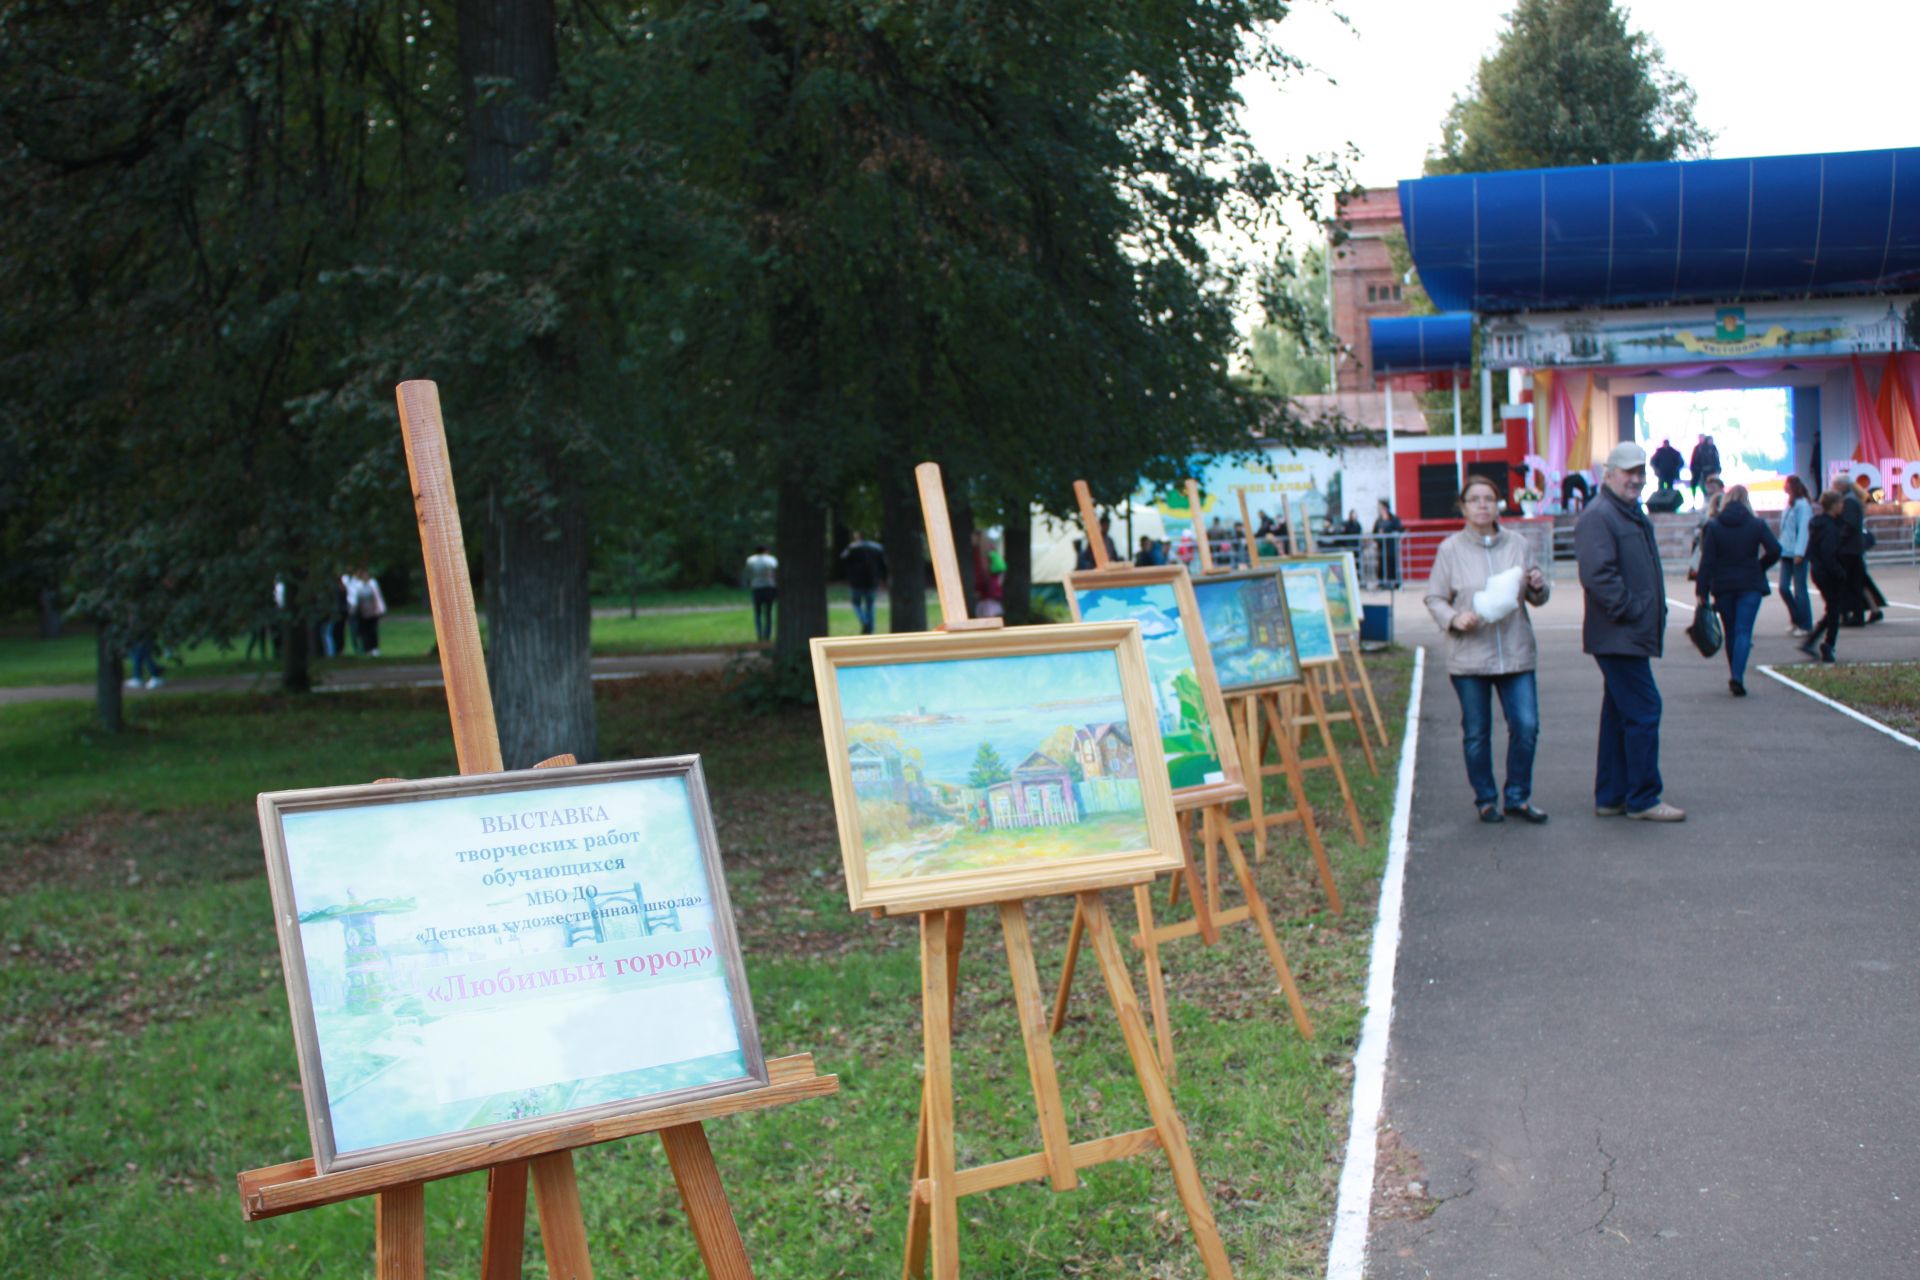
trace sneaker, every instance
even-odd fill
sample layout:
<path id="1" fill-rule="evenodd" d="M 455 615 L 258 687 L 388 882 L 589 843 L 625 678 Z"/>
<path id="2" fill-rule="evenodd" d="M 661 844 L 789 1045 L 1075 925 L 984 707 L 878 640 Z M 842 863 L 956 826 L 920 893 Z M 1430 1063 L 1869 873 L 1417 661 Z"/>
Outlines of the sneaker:
<path id="1" fill-rule="evenodd" d="M 1626 814 L 1626 809 L 1624 805 L 1604 805 L 1596 804 L 1594 811 L 1596 817 L 1607 817 L 1622 816 Z"/>
<path id="2" fill-rule="evenodd" d="M 145 688 L 151 690 L 159 688 L 165 683 L 164 678 L 156 675 L 148 679 L 145 683 Z"/>
<path id="3" fill-rule="evenodd" d="M 1625 813 L 1628 818 L 1648 821 L 1670 823 L 1685 821 L 1686 811 L 1662 801 L 1647 809 L 1635 812 Z"/>
<path id="4" fill-rule="evenodd" d="M 375 648 L 370 651 L 370 656 L 374 658 L 379 658 L 381 655 L 379 648 Z"/>
<path id="5" fill-rule="evenodd" d="M 1739 697 L 1743 697 L 1747 696 L 1747 691 L 1742 682 L 1738 680 L 1729 679 L 1728 684 L 1730 692 L 1733 696 Z"/>
<path id="6" fill-rule="evenodd" d="M 1819 656 L 1821 661 L 1826 664 L 1834 664 L 1837 660 L 1832 646 L 1822 645 L 1819 649 Z"/>
<path id="7" fill-rule="evenodd" d="M 138 689 L 143 687 L 143 682 L 137 677 L 133 677 L 125 680 L 124 687 L 130 689 Z"/>
<path id="8" fill-rule="evenodd" d="M 1865 622 L 1869 624 L 1877 623 L 1883 620 L 1884 614 L 1883 610 L 1875 609 L 1867 615 Z"/>

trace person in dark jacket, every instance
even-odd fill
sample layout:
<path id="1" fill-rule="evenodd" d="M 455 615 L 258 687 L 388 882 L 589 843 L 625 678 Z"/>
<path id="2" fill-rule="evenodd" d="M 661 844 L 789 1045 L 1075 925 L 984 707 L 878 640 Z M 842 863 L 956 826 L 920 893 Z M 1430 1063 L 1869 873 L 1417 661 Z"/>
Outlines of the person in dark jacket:
<path id="1" fill-rule="evenodd" d="M 850 543 L 840 554 L 845 566 L 852 604 L 863 634 L 872 634 L 874 630 L 877 592 L 886 582 L 888 570 L 883 547 L 878 543 L 866 539 L 860 531 L 851 531 Z"/>
<path id="2" fill-rule="evenodd" d="M 1688 463 L 1690 487 L 1698 497 L 1706 477 L 1711 474 L 1718 474 L 1721 467 L 1719 454 L 1711 436 L 1702 434 L 1691 452 Z"/>
<path id="3" fill-rule="evenodd" d="M 1721 513 L 1703 529 L 1696 587 L 1699 608 L 1707 607 L 1709 592 L 1722 624 L 1729 675 L 1729 691 L 1735 696 L 1746 696 L 1744 673 L 1751 650 L 1753 631 L 1763 599 L 1770 593 L 1766 574 L 1781 558 L 1781 546 L 1767 524 L 1752 513 L 1747 487 L 1736 484 L 1727 490 Z"/>
<path id="4" fill-rule="evenodd" d="M 1855 536 L 1850 542 L 1859 544 L 1854 550 L 1844 553 L 1847 557 L 1845 563 L 1856 602 L 1844 625 L 1855 626 L 1883 620 L 1886 599 L 1866 568 L 1865 553 L 1874 546 L 1864 525 L 1865 509 L 1868 495 L 1859 481 L 1849 482 L 1843 479 L 1837 482 L 1835 488 L 1841 493 L 1844 503 L 1841 519 L 1851 527 Z"/>
<path id="5" fill-rule="evenodd" d="M 1655 451 L 1651 459 L 1651 468 L 1658 479 L 1660 489 L 1675 489 L 1684 464 L 1683 456 L 1671 444 L 1670 440 L 1663 439 L 1660 448 Z"/>
<path id="6" fill-rule="evenodd" d="M 1654 528 L 1638 501 L 1645 484 L 1647 458 L 1643 447 L 1628 441 L 1615 447 L 1606 460 L 1600 492 L 1576 521 L 1575 544 L 1585 602 L 1582 645 L 1599 666 L 1605 689 L 1600 721 L 1594 809 L 1598 816 L 1625 816 L 1659 822 L 1682 822 L 1686 812 L 1662 800 L 1663 785 L 1658 764 L 1661 701 L 1650 663 L 1662 653 L 1666 610 L 1665 585 Z"/>
<path id="7" fill-rule="evenodd" d="M 1378 513 L 1372 528 L 1375 537 L 1382 584 L 1389 589 L 1397 589 L 1400 584 L 1400 549 L 1405 527 L 1386 499 L 1380 499 L 1377 507 Z"/>
<path id="8" fill-rule="evenodd" d="M 1843 617 L 1861 608 L 1860 598 L 1848 568 L 1848 560 L 1861 555 L 1859 533 L 1844 519 L 1845 497 L 1839 489 L 1831 489 L 1821 495 L 1820 512 L 1812 517 L 1808 528 L 1806 556 L 1814 583 L 1823 598 L 1825 611 L 1801 646 L 1803 652 L 1830 664 L 1835 661 L 1834 647 Z"/>

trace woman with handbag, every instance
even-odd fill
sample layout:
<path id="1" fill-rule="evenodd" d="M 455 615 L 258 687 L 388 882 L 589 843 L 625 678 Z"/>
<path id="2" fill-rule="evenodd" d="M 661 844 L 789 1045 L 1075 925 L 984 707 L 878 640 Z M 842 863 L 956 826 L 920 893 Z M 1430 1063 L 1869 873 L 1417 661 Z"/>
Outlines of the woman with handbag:
<path id="1" fill-rule="evenodd" d="M 1782 558 L 1781 545 L 1767 525 L 1753 514 L 1745 485 L 1735 485 L 1727 490 L 1720 512 L 1702 529 L 1700 565 L 1696 586 L 1698 610 L 1707 608 L 1710 594 L 1722 624 L 1729 674 L 1728 687 L 1733 696 L 1745 697 L 1744 675 L 1752 644 L 1752 634 L 1763 598 L 1770 592 L 1766 573 Z"/>
<path id="2" fill-rule="evenodd" d="M 1459 497 L 1467 527 L 1445 539 L 1437 550 L 1424 602 L 1448 641 L 1447 669 L 1460 702 L 1467 773 L 1481 822 L 1501 823 L 1508 814 L 1535 825 L 1547 822 L 1549 816 L 1531 803 L 1532 770 L 1539 728 L 1536 674 L 1537 647 L 1526 606 L 1545 604 L 1551 591 L 1528 540 L 1497 525 L 1501 496 L 1491 479 L 1471 477 Z M 1508 737 L 1505 793 L 1496 787 L 1491 744 L 1493 697 L 1497 693 L 1506 722 Z"/>

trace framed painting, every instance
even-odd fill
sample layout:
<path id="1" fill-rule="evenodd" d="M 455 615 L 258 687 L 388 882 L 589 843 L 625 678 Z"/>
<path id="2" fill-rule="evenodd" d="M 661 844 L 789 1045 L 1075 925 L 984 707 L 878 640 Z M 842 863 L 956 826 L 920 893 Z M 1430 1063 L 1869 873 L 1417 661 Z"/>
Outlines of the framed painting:
<path id="1" fill-rule="evenodd" d="M 1329 609 L 1326 586 L 1327 575 L 1322 565 L 1289 562 L 1282 565 L 1279 574 L 1291 619 L 1299 660 L 1304 665 L 1335 661 L 1338 655 L 1336 635 Z"/>
<path id="2" fill-rule="evenodd" d="M 1130 621 L 983 631 L 813 640 L 811 650 L 851 907 L 907 913 L 1143 882 L 1182 863 L 1181 847 L 1140 626 Z"/>
<path id="3" fill-rule="evenodd" d="M 1177 810 L 1236 800 L 1244 794 L 1241 766 L 1190 579 L 1184 567 L 1173 566 L 1070 572 L 1066 581 L 1068 601 L 1076 622 L 1134 621 L 1139 624 L 1159 732 Z"/>
<path id="4" fill-rule="evenodd" d="M 761 1087 L 767 1079 L 698 757 L 666 759 L 262 794 L 258 808 L 316 1167 L 321 1172 L 513 1137 L 590 1119 Z"/>
<path id="5" fill-rule="evenodd" d="M 1351 550 L 1335 553 L 1322 553 L 1286 559 L 1285 565 L 1300 564 L 1318 566 L 1324 575 L 1323 587 L 1330 621 L 1337 635 L 1357 635 L 1360 629 L 1360 611 L 1355 560 Z"/>
<path id="6" fill-rule="evenodd" d="M 1191 583 L 1219 685 L 1225 694 L 1240 694 L 1300 682 L 1301 672 L 1288 605 L 1276 571 L 1267 568 L 1196 577 Z"/>

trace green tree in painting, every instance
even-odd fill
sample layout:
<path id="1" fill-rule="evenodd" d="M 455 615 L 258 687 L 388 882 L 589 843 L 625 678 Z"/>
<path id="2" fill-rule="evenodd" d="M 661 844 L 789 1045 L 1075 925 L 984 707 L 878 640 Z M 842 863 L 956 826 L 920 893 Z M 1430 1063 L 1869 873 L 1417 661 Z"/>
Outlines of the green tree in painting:
<path id="1" fill-rule="evenodd" d="M 977 789 L 982 789 L 1011 778 L 1010 772 L 1004 762 L 990 742 L 983 741 L 980 745 L 968 777 L 968 785 Z"/>

